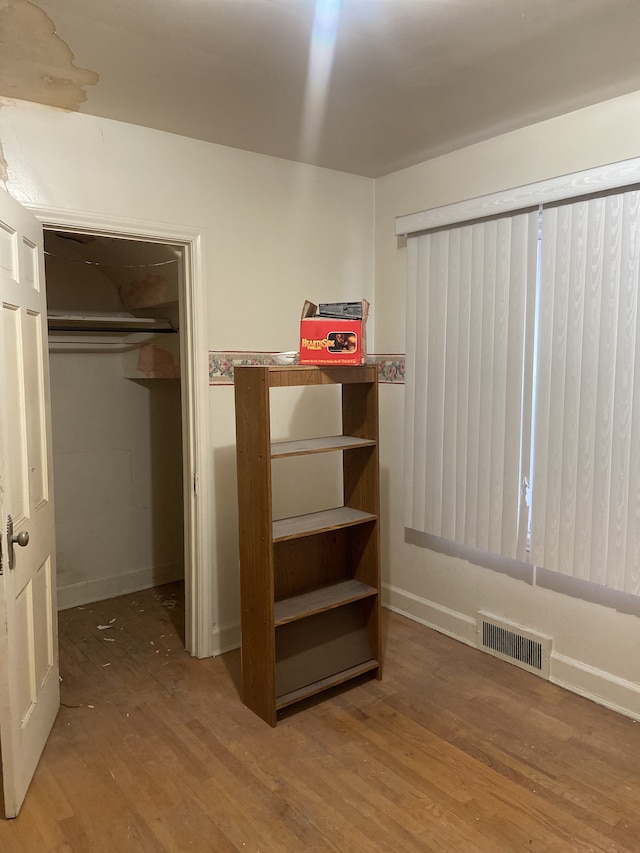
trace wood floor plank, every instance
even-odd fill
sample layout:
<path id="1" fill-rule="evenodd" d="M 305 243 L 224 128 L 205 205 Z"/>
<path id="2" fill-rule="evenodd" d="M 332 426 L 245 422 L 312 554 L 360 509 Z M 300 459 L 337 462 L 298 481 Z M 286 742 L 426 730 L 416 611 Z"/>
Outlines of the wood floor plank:
<path id="1" fill-rule="evenodd" d="M 184 607 L 182 586 L 173 584 L 59 614 L 62 707 L 19 818 L 0 822 L 1 853 L 232 853 L 239 850 L 266 853 L 375 853 L 379 851 L 434 853 L 587 853 L 637 853 L 640 848 L 640 725 L 542 680 L 393 613 L 384 612 L 385 665 L 383 681 L 367 677 L 286 710 L 274 730 L 244 707 L 239 697 L 239 653 L 201 662 L 184 651 Z"/>

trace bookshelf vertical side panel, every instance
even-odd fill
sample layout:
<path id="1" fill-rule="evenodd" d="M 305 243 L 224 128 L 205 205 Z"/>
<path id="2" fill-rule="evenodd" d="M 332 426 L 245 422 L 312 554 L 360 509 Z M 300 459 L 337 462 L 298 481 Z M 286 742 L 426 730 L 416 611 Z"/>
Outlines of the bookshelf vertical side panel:
<path id="1" fill-rule="evenodd" d="M 378 383 L 376 381 L 342 386 L 342 425 L 344 434 L 376 441 L 376 446 L 343 451 L 343 468 L 344 502 L 346 506 L 379 515 L 379 465 L 377 444 L 378 440 Z"/>
<path id="2" fill-rule="evenodd" d="M 343 430 L 345 434 L 378 441 L 378 385 L 377 376 L 373 380 L 359 383 L 346 384 L 342 386 L 342 408 Z"/>
<path id="3" fill-rule="evenodd" d="M 376 515 L 378 519 L 370 531 L 364 529 L 359 536 L 365 537 L 358 542 L 359 559 L 353 558 L 353 563 L 358 566 L 356 578 L 378 589 L 378 594 L 370 610 L 367 622 L 369 640 L 374 656 L 379 662 L 378 679 L 382 673 L 381 615 L 380 586 L 380 520 L 379 468 L 378 386 L 377 373 L 374 381 L 342 386 L 342 425 L 344 434 L 375 440 L 376 446 L 343 451 L 343 481 L 345 505 Z"/>
<path id="4" fill-rule="evenodd" d="M 238 366 L 235 370 L 236 440 L 238 484 L 239 547 L 240 559 L 243 702 L 273 727 L 276 723 L 275 686 L 274 593 L 273 568 L 271 490 L 270 410 L 268 368 Z"/>
<path id="5" fill-rule="evenodd" d="M 380 557 L 379 530 L 379 519 L 350 529 L 347 550 L 347 563 L 352 567 L 353 577 L 357 580 L 377 590 L 377 595 L 371 599 L 370 606 L 367 611 L 367 628 L 372 657 L 379 663 L 378 677 L 381 678 L 381 656 L 382 652 L 381 635 Z"/>

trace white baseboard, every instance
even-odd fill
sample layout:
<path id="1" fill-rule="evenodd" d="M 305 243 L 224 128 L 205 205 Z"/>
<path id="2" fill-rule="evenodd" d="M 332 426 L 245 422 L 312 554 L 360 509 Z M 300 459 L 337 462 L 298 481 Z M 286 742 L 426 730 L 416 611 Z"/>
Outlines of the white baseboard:
<path id="1" fill-rule="evenodd" d="M 241 644 L 240 639 L 240 623 L 227 623 L 229 624 L 213 626 L 212 651 L 213 656 L 217 656 L 233 650 L 239 648 Z"/>
<path id="2" fill-rule="evenodd" d="M 640 720 L 640 684 L 621 678 L 572 658 L 552 651 L 550 682 L 633 719 Z M 476 638 L 476 619 L 449 609 L 428 600 L 389 585 L 383 585 L 383 603 L 385 607 L 477 649 Z"/>
<path id="3" fill-rule="evenodd" d="M 127 594 L 182 579 L 184 575 L 183 566 L 173 563 L 157 566 L 141 567 L 125 573 L 102 578 L 93 579 L 59 587 L 57 591 L 58 605 L 58 610 L 65 610 L 70 608 Z"/>
<path id="4" fill-rule="evenodd" d="M 464 643 L 471 646 L 476 647 L 476 620 L 472 618 L 390 585 L 383 584 L 383 605 L 394 612 L 404 615 L 416 621 Z"/>
<path id="5" fill-rule="evenodd" d="M 640 721 L 640 684 L 616 676 L 563 655 L 551 652 L 551 682 L 626 716 Z"/>

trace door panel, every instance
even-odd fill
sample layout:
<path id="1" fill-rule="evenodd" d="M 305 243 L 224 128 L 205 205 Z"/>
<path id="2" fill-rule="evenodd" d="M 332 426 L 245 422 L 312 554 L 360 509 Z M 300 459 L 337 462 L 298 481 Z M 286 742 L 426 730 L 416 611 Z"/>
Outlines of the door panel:
<path id="1" fill-rule="evenodd" d="M 2 574 L 0 578 L 0 744 L 5 811 L 7 818 L 17 815 L 59 707 L 59 681 L 57 653 L 57 622 L 51 442 L 45 288 L 41 225 L 31 215 L 0 189 L 0 392 L 3 404 L 0 410 L 0 534 L 2 538 Z M 14 547 L 14 568 L 10 569 L 6 522 L 9 513 L 14 521 L 14 537 L 28 532 L 28 544 Z"/>
<path id="2" fill-rule="evenodd" d="M 5 386 L 3 398 L 6 404 L 3 408 L 7 415 L 11 412 L 11 416 L 6 418 L 5 430 L 7 443 L 8 481 L 11 491 L 11 512 L 16 526 L 20 527 L 28 515 L 28 466 L 26 448 L 26 438 L 24 392 L 22 385 L 21 344 L 21 317 L 18 305 L 2 304 L 3 346 L 2 356 L 5 366 Z M 3 516 L 0 522 L 4 525 L 6 520 Z"/>
<path id="3" fill-rule="evenodd" d="M 43 372 L 44 360 L 48 355 L 43 353 L 42 346 L 44 317 L 28 311 L 24 317 L 24 338 L 23 345 L 25 392 L 25 400 L 29 400 L 28 415 L 26 419 L 27 458 L 30 464 L 28 470 L 30 503 L 37 508 L 48 499 L 49 494 L 48 483 L 48 470 L 46 456 L 47 447 L 46 436 L 46 413 L 44 409 L 45 392 Z"/>

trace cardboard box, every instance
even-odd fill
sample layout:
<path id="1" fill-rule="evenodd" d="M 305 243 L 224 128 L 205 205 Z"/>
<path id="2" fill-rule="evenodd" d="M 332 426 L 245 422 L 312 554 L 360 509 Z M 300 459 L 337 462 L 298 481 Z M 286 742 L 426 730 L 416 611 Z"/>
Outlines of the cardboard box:
<path id="1" fill-rule="evenodd" d="M 362 319 L 341 319 L 316 315 L 317 307 L 312 303 L 306 301 L 300 323 L 300 364 L 315 365 L 356 365 L 366 362 L 366 320 L 369 306 L 365 299 L 362 304 Z"/>

